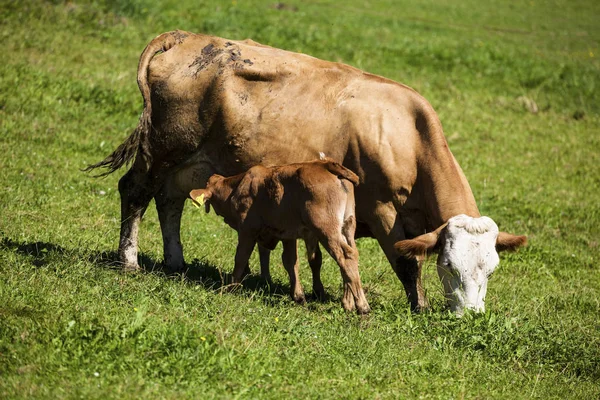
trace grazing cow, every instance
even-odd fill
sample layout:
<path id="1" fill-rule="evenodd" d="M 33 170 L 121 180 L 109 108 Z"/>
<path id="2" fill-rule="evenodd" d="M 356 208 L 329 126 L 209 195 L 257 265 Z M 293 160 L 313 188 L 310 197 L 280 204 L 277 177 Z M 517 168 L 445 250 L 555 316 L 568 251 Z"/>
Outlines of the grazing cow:
<path id="1" fill-rule="evenodd" d="M 297 239 L 302 238 L 314 248 L 319 241 L 339 265 L 344 284 L 343 307 L 348 311 L 356 309 L 359 314 L 369 313 L 369 307 L 362 288 L 358 268 L 358 254 L 354 240 L 356 224 L 354 194 L 354 186 L 359 184 L 358 176 L 336 162 L 325 160 L 271 167 L 267 168 L 257 164 L 246 172 L 227 178 L 216 174 L 210 177 L 205 189 L 192 190 L 189 196 L 198 204 L 205 203 L 207 213 L 211 205 L 215 212 L 224 218 L 225 222 L 238 232 L 238 239 L 233 276 L 234 283 L 240 283 L 255 245 L 259 243 L 263 248 L 272 250 L 281 239 L 283 245 L 282 261 L 290 279 L 291 295 L 294 301 L 302 303 L 306 300 L 298 276 Z M 318 270 L 313 270 L 313 278 L 317 280 L 315 291 L 323 290 Z"/>
<path id="2" fill-rule="evenodd" d="M 494 221 L 488 217 L 473 218 L 464 214 L 460 214 L 449 219 L 447 223 L 432 232 L 410 239 L 399 241 L 394 245 L 400 255 L 416 259 L 425 257 L 428 253 L 438 252 L 437 266 L 438 274 L 444 287 L 445 296 L 452 311 L 459 315 L 463 314 L 465 309 L 472 309 L 476 311 L 485 311 L 484 307 L 488 278 L 495 270 L 499 262 L 497 251 L 514 249 L 524 243 L 525 237 L 508 235 L 499 231 Z"/>
<path id="3" fill-rule="evenodd" d="M 357 230 L 376 238 L 405 289 L 412 308 L 417 310 L 428 306 L 421 284 L 421 264 L 417 259 L 397 252 L 394 246 L 398 241 L 414 238 L 426 232 L 434 232 L 453 217 L 464 214 L 477 219 L 480 215 L 472 191 L 460 167 L 449 149 L 437 114 L 425 99 L 409 87 L 343 64 L 324 61 L 305 55 L 261 45 L 250 40 L 238 41 L 180 31 L 163 33 L 150 42 L 142 53 L 138 68 L 138 83 L 144 102 L 144 109 L 137 128 L 110 156 L 87 169 L 105 167 L 110 174 L 135 158 L 132 167 L 120 180 L 121 222 L 119 257 L 125 269 L 138 269 L 138 225 L 151 199 L 155 199 L 162 232 L 166 266 L 176 270 L 185 267 L 180 236 L 180 221 L 185 200 L 192 189 L 204 186 L 212 174 L 235 175 L 259 164 L 270 166 L 314 160 L 321 151 L 357 174 L 361 184 L 355 189 Z M 525 243 L 525 238 L 502 233 L 496 237 L 496 249 L 515 248 Z M 476 259 L 480 256 L 466 247 L 460 257 Z M 493 241 L 493 235 L 474 233 L 480 240 Z M 450 254 L 446 261 L 451 264 L 459 262 Z"/>

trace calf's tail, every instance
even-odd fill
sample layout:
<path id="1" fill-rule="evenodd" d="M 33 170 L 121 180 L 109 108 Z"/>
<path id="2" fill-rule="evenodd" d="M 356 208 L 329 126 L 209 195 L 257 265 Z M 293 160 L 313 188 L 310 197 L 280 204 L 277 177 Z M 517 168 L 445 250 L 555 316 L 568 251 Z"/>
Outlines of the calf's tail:
<path id="1" fill-rule="evenodd" d="M 167 32 L 158 36 L 147 45 L 140 57 L 137 78 L 138 86 L 143 98 L 144 108 L 137 126 L 131 134 L 116 150 L 103 160 L 95 164 L 90 165 L 83 170 L 87 172 L 97 168 L 106 168 L 107 171 L 96 176 L 103 176 L 108 175 L 117 170 L 127 163 L 131 162 L 137 153 L 141 142 L 150 132 L 152 109 L 150 90 L 148 82 L 148 67 L 153 57 L 158 53 L 167 51 L 176 45 L 180 43 L 190 34 L 186 32 L 177 30 L 178 31 Z"/>
<path id="2" fill-rule="evenodd" d="M 359 182 L 359 177 L 353 172 L 335 161 L 327 160 L 324 164 L 325 168 L 331 173 L 335 175 L 341 179 L 345 179 L 351 182 L 354 186 L 358 186 Z"/>

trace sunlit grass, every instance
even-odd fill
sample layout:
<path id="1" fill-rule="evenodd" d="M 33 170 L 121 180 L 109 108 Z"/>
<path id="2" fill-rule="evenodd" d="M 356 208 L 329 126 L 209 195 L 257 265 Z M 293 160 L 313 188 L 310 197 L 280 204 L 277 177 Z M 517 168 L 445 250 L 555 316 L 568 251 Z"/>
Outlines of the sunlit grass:
<path id="1" fill-rule="evenodd" d="M 599 46 L 598 5 L 593 2 L 506 2 L 492 6 L 475 1 L 375 2 L 290 2 L 278 9 L 273 2 L 101 1 L 4 2 L 0 7 L 0 32 L 5 52 L 0 75 L 0 397 L 183 398 L 317 398 L 599 398 L 600 277 L 598 273 L 600 226 Z M 129 135 L 143 107 L 135 80 L 138 57 L 147 42 L 161 32 L 176 28 L 240 39 L 248 37 L 270 45 L 347 63 L 407 84 L 424 93 L 439 113 L 451 148 L 468 177 L 482 213 L 491 216 L 505 230 L 530 236 L 530 245 L 518 253 L 503 255 L 500 268 L 490 282 L 486 313 L 457 319 L 445 312 L 434 260 L 427 262 L 423 279 L 433 310 L 420 315 L 411 314 L 401 286 L 374 240 L 359 240 L 361 275 L 373 313 L 364 318 L 344 313 L 340 305 L 341 281 L 338 266 L 328 257 L 324 258 L 323 280 L 331 301 L 297 306 L 289 300 L 287 279 L 276 250 L 272 259 L 275 285 L 271 289 L 254 276 L 234 294 L 221 291 L 223 276 L 232 271 L 235 235 L 218 217 L 186 207 L 181 235 L 190 269 L 186 278 L 161 273 L 162 242 L 155 210 L 150 206 L 143 223 L 140 240 L 142 261 L 148 272 L 136 275 L 122 274 L 115 262 L 119 225 L 118 174 L 94 180 L 79 169 L 104 157 Z M 310 293 L 310 274 L 301 251 L 303 286 Z M 254 254 L 250 266 L 258 274 L 258 260 Z"/>

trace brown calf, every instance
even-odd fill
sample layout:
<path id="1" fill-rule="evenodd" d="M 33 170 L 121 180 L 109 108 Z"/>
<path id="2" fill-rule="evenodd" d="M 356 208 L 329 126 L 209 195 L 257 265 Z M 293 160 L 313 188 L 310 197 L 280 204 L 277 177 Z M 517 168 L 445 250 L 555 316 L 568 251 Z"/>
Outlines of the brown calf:
<path id="1" fill-rule="evenodd" d="M 238 239 L 233 276 L 233 282 L 240 283 L 247 267 L 249 258 L 256 243 L 267 249 L 273 249 L 280 239 L 283 244 L 282 260 L 290 279 L 291 295 L 296 302 L 304 302 L 304 293 L 298 278 L 297 238 L 306 240 L 309 256 L 319 241 L 339 265 L 344 284 L 343 306 L 347 311 L 356 309 L 359 314 L 369 313 L 370 309 L 363 291 L 358 269 L 358 254 L 354 240 L 356 226 L 354 194 L 354 186 L 360 181 L 354 173 L 332 160 L 323 160 L 267 168 L 259 165 L 251 168 L 245 173 L 226 178 L 219 175 L 211 176 L 205 189 L 198 189 L 190 192 L 191 199 L 198 204 L 204 203 L 207 213 L 211 205 L 217 214 L 223 217 L 226 223 L 238 232 Z M 318 263 L 310 263 L 313 269 L 313 282 L 317 284 L 315 290 L 322 290 L 319 274 L 314 268 Z"/>

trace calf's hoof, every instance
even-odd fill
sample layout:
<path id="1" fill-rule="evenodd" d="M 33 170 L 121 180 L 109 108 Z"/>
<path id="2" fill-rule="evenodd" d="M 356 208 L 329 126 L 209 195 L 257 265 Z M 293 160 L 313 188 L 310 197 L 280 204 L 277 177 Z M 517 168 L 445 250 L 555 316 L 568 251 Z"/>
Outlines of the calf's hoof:
<path id="1" fill-rule="evenodd" d="M 270 274 L 267 274 L 261 273 L 261 278 L 265 281 L 270 285 L 272 284 L 272 279 Z"/>
<path id="2" fill-rule="evenodd" d="M 326 294 L 323 286 L 319 286 L 321 287 L 313 287 L 313 293 L 316 298 L 321 302 L 325 301 L 326 299 Z"/>
<path id="3" fill-rule="evenodd" d="M 235 283 L 231 283 L 222 287 L 222 291 L 228 293 L 233 293 L 237 291 L 242 289 L 242 287 L 243 287 L 241 283 L 237 283 L 233 282 Z"/>
<path id="4" fill-rule="evenodd" d="M 357 306 L 357 314 L 361 315 L 365 315 L 370 313 L 371 310 L 369 305 L 365 302 L 364 304 L 358 305 Z"/>
<path id="5" fill-rule="evenodd" d="M 421 313 L 426 312 L 430 310 L 430 306 L 427 300 L 426 299 L 422 299 L 419 303 L 415 304 L 411 304 L 411 311 L 415 313 Z"/>
<path id="6" fill-rule="evenodd" d="M 355 305 L 354 298 L 351 296 L 344 296 L 342 299 L 342 304 L 343 308 L 347 311 L 354 311 L 355 309 Z"/>

